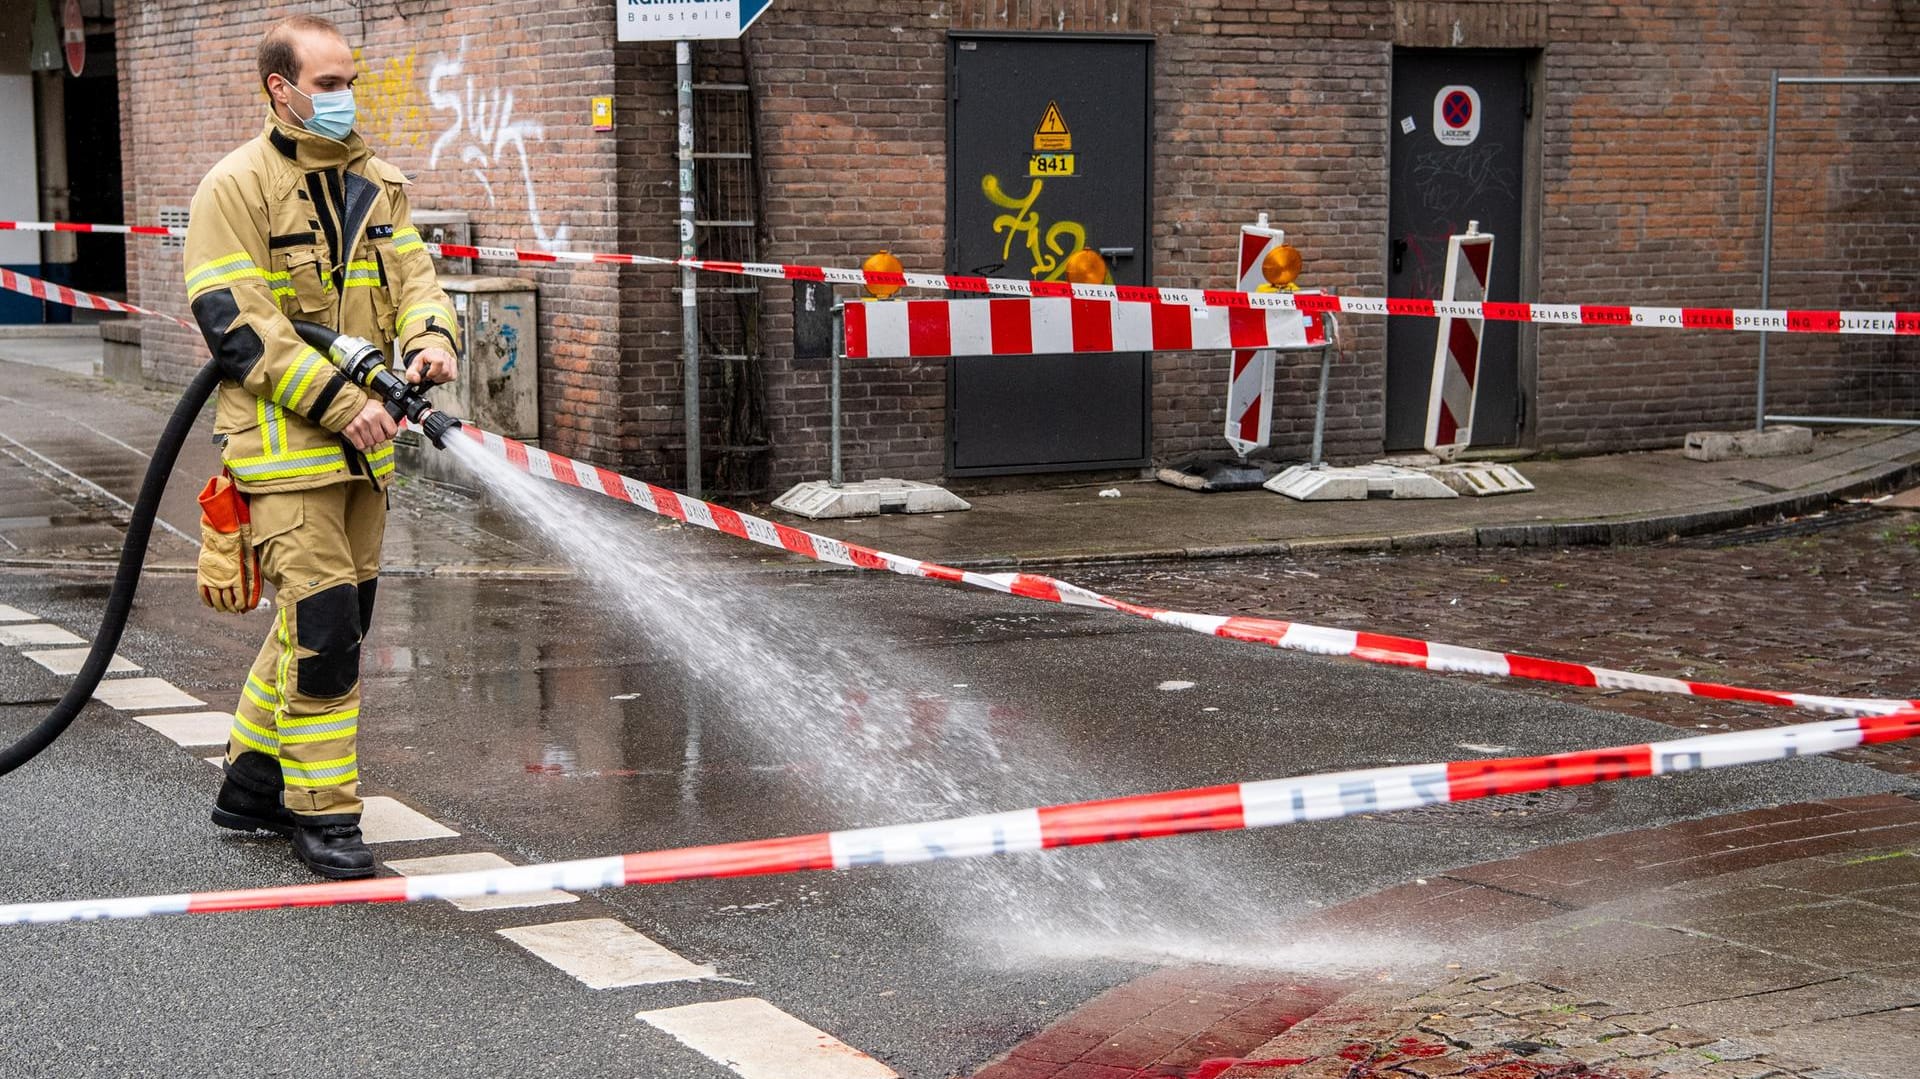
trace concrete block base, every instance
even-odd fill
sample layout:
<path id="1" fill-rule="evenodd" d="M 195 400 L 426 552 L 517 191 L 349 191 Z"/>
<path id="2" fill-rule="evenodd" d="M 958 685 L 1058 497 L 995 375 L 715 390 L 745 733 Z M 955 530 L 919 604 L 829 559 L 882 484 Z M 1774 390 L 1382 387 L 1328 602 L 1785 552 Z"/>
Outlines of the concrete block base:
<path id="1" fill-rule="evenodd" d="M 1535 486 L 1511 465 L 1480 462 L 1434 466 L 1424 470 L 1461 495 L 1481 497 L 1534 491 Z"/>
<path id="2" fill-rule="evenodd" d="M 120 321 L 104 321 L 98 325 L 103 345 L 101 373 L 107 378 L 134 385 L 143 385 L 143 375 L 141 349 L 141 326 L 130 320 Z"/>
<path id="3" fill-rule="evenodd" d="M 1792 425 L 1777 425 L 1761 430 L 1749 430 L 1734 432 L 1691 432 L 1685 438 L 1683 453 L 1687 458 L 1700 461 L 1717 461 L 1738 458 L 1756 458 L 1804 454 L 1813 451 L 1813 434 L 1811 429 Z"/>
<path id="4" fill-rule="evenodd" d="M 883 478 L 847 483 L 835 488 L 826 481 L 809 481 L 795 485 L 773 502 L 774 508 L 811 519 L 820 519 L 878 515 L 885 512 L 916 513 L 954 512 L 971 509 L 970 504 L 940 486 L 916 481 Z"/>
<path id="5" fill-rule="evenodd" d="M 1384 465 L 1365 465 L 1346 467 L 1328 467 L 1292 466 L 1264 484 L 1266 489 L 1300 501 L 1363 500 L 1376 498 L 1409 499 L 1457 498 L 1456 492 L 1425 471 Z"/>

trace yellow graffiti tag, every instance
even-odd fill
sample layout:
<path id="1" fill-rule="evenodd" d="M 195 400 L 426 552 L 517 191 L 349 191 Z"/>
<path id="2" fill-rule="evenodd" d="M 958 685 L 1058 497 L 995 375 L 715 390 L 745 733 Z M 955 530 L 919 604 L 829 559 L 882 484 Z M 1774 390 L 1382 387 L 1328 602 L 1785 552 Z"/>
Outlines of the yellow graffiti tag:
<path id="1" fill-rule="evenodd" d="M 983 194 L 994 204 L 1015 212 L 997 216 L 992 223 L 993 233 L 1007 232 L 1002 259 L 1010 258 L 1015 236 L 1024 236 L 1023 244 L 1033 261 L 1029 275 L 1039 280 L 1053 281 L 1062 278 L 1066 269 L 1066 259 L 1086 247 L 1086 229 L 1081 223 L 1067 220 L 1057 221 L 1043 230 L 1042 218 L 1033 208 L 1043 189 L 1043 180 L 1033 179 L 1026 194 L 1016 199 L 1005 194 L 996 175 L 986 174 L 981 183 Z M 1063 236 L 1073 244 L 1070 250 L 1061 245 Z"/>
<path id="2" fill-rule="evenodd" d="M 353 54 L 356 65 L 363 72 L 354 87 L 359 113 L 357 128 L 376 148 L 417 147 L 423 144 L 426 132 L 421 122 L 421 99 L 415 78 L 416 52 L 411 50 L 403 56 L 386 59 L 371 69 L 367 66 L 361 49 L 354 49 Z"/>

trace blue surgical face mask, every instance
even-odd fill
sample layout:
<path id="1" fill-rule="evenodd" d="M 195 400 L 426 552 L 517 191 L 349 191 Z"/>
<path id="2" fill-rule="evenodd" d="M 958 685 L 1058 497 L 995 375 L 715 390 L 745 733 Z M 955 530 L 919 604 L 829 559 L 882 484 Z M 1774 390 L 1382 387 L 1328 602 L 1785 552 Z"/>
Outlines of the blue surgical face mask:
<path id="1" fill-rule="evenodd" d="M 302 122 L 305 128 L 315 133 L 342 142 L 352 131 L 357 115 L 357 110 L 352 88 L 309 95 L 290 83 L 291 89 L 309 99 L 313 107 L 313 115 Z"/>

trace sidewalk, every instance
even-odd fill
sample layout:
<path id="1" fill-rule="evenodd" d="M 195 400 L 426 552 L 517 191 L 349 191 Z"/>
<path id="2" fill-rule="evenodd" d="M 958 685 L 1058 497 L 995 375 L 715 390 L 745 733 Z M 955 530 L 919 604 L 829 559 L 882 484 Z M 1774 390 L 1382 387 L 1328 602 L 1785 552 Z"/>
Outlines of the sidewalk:
<path id="1" fill-rule="evenodd" d="M 761 504 L 734 506 L 796 527 L 903 555 L 969 568 L 1057 565 L 1089 562 L 1469 546 L 1564 546 L 1643 543 L 1819 511 L 1838 497 L 1889 490 L 1920 474 L 1920 428 L 1846 428 L 1820 432 L 1811 455 L 1708 463 L 1686 460 L 1677 449 L 1518 463 L 1537 491 L 1525 494 L 1443 500 L 1300 503 L 1262 490 L 1202 494 L 1144 479 L 970 495 L 970 511 L 815 522 L 778 513 Z M 62 372 L 35 376 L 47 389 L 47 403 L 7 415 L 6 431 L 51 458 L 118 453 L 131 465 L 99 483 L 125 502 L 132 502 L 144 465 L 134 454 L 151 448 L 176 397 L 173 393 L 87 378 L 69 333 L 42 342 L 17 336 L 0 341 L 0 370 Z M 543 560 L 544 544 L 527 539 L 515 523 L 454 487 L 413 482 L 398 494 L 387 540 L 389 574 L 559 576 L 569 571 Z M 218 471 L 218 454 L 197 428 L 183 453 L 161 517 L 187 537 L 197 535 L 196 479 Z M 0 544 L 0 556 L 18 564 L 98 561 L 103 551 L 56 551 L 34 536 Z M 158 541 L 148 563 L 157 571 L 190 571 L 192 546 L 175 538 Z M 756 547 L 754 566 L 785 568 L 814 565 L 796 556 Z M 111 518 L 112 505 L 93 507 Z"/>
<path id="2" fill-rule="evenodd" d="M 1296 926 L 1300 940 L 1333 947 L 1347 941 L 1404 948 L 1409 962 L 1389 970 L 1319 973 L 1203 968 L 1160 972 L 1114 989 L 975 1074 L 977 1079 L 1111 1079 L 1188 1076 L 1204 1079 L 1422 1079 L 1459 1075 L 1509 1079 L 1581 1075 L 1605 1079 L 1646 1079 L 1671 1073 L 1712 1079 L 1912 1077 L 1920 1036 L 1920 800 L 1892 793 L 1762 810 L 1566 844 L 1408 884 L 1341 905 Z"/>

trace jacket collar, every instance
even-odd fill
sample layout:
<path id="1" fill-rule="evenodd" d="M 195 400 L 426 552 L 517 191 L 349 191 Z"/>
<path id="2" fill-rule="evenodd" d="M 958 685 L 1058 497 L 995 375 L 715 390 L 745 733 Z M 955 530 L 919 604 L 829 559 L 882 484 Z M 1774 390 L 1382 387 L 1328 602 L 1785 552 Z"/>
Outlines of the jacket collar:
<path id="1" fill-rule="evenodd" d="M 262 135 L 281 156 L 303 170 L 334 168 L 356 164 L 372 155 L 358 131 L 350 132 L 344 141 L 330 139 L 283 120 L 269 107 L 267 123 Z"/>

